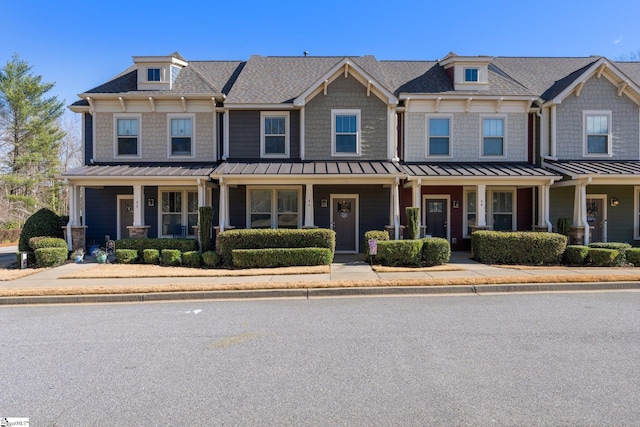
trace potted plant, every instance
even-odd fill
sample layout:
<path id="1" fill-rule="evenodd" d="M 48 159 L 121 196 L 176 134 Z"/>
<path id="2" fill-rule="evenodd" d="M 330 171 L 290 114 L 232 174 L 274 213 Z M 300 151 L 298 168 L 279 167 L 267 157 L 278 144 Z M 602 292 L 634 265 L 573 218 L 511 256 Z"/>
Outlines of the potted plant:
<path id="1" fill-rule="evenodd" d="M 75 263 L 83 263 L 84 251 L 83 249 L 78 249 L 72 253 L 72 257 L 75 261 Z"/>
<path id="2" fill-rule="evenodd" d="M 94 252 L 96 259 L 97 262 L 101 264 L 107 263 L 106 262 L 107 258 L 107 254 L 102 248 L 100 249 L 99 249 Z"/>

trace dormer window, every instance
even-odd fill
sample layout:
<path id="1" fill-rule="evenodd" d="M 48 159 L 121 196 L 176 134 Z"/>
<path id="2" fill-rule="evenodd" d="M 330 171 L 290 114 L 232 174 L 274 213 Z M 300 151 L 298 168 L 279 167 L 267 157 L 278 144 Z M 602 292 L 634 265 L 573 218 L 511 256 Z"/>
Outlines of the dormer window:
<path id="1" fill-rule="evenodd" d="M 161 81 L 160 74 L 160 68 L 148 68 L 147 70 L 147 74 L 148 76 L 147 81 L 152 82 L 159 82 Z"/>
<path id="2" fill-rule="evenodd" d="M 479 80 L 479 72 L 478 68 L 465 68 L 464 71 L 464 81 L 467 82 L 478 82 Z"/>

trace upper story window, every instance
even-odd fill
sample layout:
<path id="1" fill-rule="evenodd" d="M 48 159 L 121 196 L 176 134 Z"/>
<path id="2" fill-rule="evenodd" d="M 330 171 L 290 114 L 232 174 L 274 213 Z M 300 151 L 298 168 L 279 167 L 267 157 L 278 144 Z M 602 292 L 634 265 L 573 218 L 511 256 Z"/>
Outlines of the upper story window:
<path id="1" fill-rule="evenodd" d="M 482 118 L 482 156 L 505 156 L 504 138 L 505 134 L 504 131 L 505 125 L 504 127 L 505 118 Z"/>
<path id="2" fill-rule="evenodd" d="M 428 131 L 428 139 L 427 156 L 450 156 L 450 143 L 451 119 L 448 117 L 429 117 L 427 121 Z"/>
<path id="3" fill-rule="evenodd" d="M 159 82 L 161 81 L 161 77 L 160 68 L 148 68 L 147 71 L 147 81 L 152 82 Z"/>
<path id="4" fill-rule="evenodd" d="M 114 115 L 115 123 L 115 133 L 116 137 L 115 146 L 115 156 L 140 156 L 140 115 Z"/>
<path id="5" fill-rule="evenodd" d="M 465 68 L 464 71 L 464 81 L 467 82 L 478 82 L 479 80 L 479 69 L 477 68 Z"/>
<path id="6" fill-rule="evenodd" d="M 261 157 L 289 157 L 289 112 L 261 112 Z"/>
<path id="7" fill-rule="evenodd" d="M 193 115 L 169 115 L 169 148 L 168 146 L 169 156 L 188 156 L 192 157 L 194 154 L 194 142 L 193 133 L 195 118 Z"/>
<path id="8" fill-rule="evenodd" d="M 360 156 L 360 110 L 332 110 L 332 155 L 356 156 Z"/>
<path id="9" fill-rule="evenodd" d="M 611 155 L 611 111 L 584 111 L 584 155 Z"/>

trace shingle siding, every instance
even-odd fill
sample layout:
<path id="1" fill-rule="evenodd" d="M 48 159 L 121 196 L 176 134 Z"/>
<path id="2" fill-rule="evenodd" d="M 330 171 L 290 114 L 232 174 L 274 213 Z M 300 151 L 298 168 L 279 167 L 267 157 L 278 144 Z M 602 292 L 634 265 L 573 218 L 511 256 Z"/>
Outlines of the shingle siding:
<path id="1" fill-rule="evenodd" d="M 361 116 L 361 156 L 351 157 L 339 157 L 343 160 L 383 160 L 388 158 L 387 145 L 387 109 L 386 104 L 373 94 L 367 95 L 367 89 L 353 77 L 345 78 L 341 76 L 329 84 L 326 96 L 321 92 L 308 102 L 305 108 L 305 160 L 325 160 L 331 158 L 332 147 L 331 122 L 332 118 L 331 109 L 359 109 Z"/>
<path id="2" fill-rule="evenodd" d="M 613 139 L 612 151 L 614 160 L 638 160 L 640 156 L 640 146 L 639 111 L 638 106 L 625 95 L 617 97 L 617 88 L 605 77 L 588 79 L 581 91 L 580 96 L 570 95 L 557 107 L 557 135 L 556 152 L 558 159 L 573 160 L 583 158 L 584 135 L 583 124 L 583 112 L 588 110 L 603 111 L 611 111 Z M 605 155 L 601 158 L 610 158 Z M 594 158 L 591 154 L 588 158 Z"/>

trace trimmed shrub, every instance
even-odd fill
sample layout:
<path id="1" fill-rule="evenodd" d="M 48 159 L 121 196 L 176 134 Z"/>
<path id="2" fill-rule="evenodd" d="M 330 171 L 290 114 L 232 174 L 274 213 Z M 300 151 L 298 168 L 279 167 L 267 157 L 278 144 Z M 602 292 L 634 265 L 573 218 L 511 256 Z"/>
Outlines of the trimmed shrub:
<path id="1" fill-rule="evenodd" d="M 202 257 L 199 251 L 189 251 L 188 252 L 184 252 L 182 255 L 182 262 L 184 266 L 193 267 L 200 267 L 202 263 Z"/>
<path id="2" fill-rule="evenodd" d="M 56 214 L 52 211 L 46 208 L 42 208 L 29 217 L 25 223 L 20 234 L 18 248 L 19 246 L 19 251 L 29 251 L 29 239 L 38 236 L 57 237 L 62 238 L 64 234 L 62 228 L 66 224 L 63 224 L 61 217 Z"/>
<path id="3" fill-rule="evenodd" d="M 36 249 L 35 252 L 36 265 L 39 267 L 51 267 L 59 265 L 63 263 L 67 260 L 68 254 L 68 250 L 65 246 L 65 248 L 44 248 Z"/>
<path id="4" fill-rule="evenodd" d="M 410 240 L 419 239 L 419 212 L 420 208 L 416 207 L 408 207 L 405 208 L 407 220 L 407 238 Z"/>
<path id="5" fill-rule="evenodd" d="M 505 232 L 480 230 L 472 233 L 471 238 L 472 249 L 475 259 L 482 263 L 497 264 L 547 265 L 560 263 L 567 244 L 567 237 L 556 233 L 532 232 Z"/>
<path id="6" fill-rule="evenodd" d="M 202 258 L 203 262 L 206 267 L 215 267 L 219 265 L 220 263 L 220 256 L 217 252 L 213 251 L 207 251 L 202 254 Z"/>
<path id="7" fill-rule="evenodd" d="M 591 248 L 606 249 L 610 249 L 617 250 L 619 254 L 615 261 L 615 266 L 623 266 L 627 264 L 626 255 L 626 251 L 632 247 L 629 243 L 609 242 L 596 242 L 588 245 L 590 249 Z"/>
<path id="8" fill-rule="evenodd" d="M 594 266 L 607 267 L 616 266 L 616 261 L 619 255 L 619 251 L 614 249 L 588 248 L 590 264 Z"/>
<path id="9" fill-rule="evenodd" d="M 199 236 L 201 244 L 201 248 L 202 252 L 209 251 L 212 247 L 212 228 L 214 212 L 213 207 L 209 206 L 200 206 L 199 209 Z"/>
<path id="10" fill-rule="evenodd" d="M 587 263 L 589 251 L 589 247 L 580 245 L 568 245 L 565 250 L 563 257 L 565 263 L 571 265 L 584 265 Z"/>
<path id="11" fill-rule="evenodd" d="M 557 221 L 556 228 L 556 232 L 563 235 L 568 237 L 570 232 L 571 224 L 571 220 L 568 218 L 564 217 L 560 217 Z"/>
<path id="12" fill-rule="evenodd" d="M 29 247 L 34 250 L 38 249 L 47 248 L 63 248 L 68 249 L 68 245 L 66 241 L 62 238 L 48 237 L 41 236 L 39 237 L 34 237 L 29 240 Z"/>
<path id="13" fill-rule="evenodd" d="M 422 239 L 422 266 L 433 266 L 445 264 L 449 262 L 451 251 L 450 245 L 447 239 L 435 237 Z"/>
<path id="14" fill-rule="evenodd" d="M 640 266 L 640 248 L 631 248 L 626 251 L 626 257 L 627 261 L 637 267 Z"/>
<path id="15" fill-rule="evenodd" d="M 420 266 L 422 262 L 422 250 L 423 240 L 390 240 L 388 241 L 382 241 L 378 242 L 378 254 L 375 259 L 383 265 L 392 266 Z"/>
<path id="16" fill-rule="evenodd" d="M 142 252 L 143 255 L 142 258 L 143 263 L 148 264 L 158 264 L 159 262 L 160 255 L 160 251 L 156 249 L 144 249 Z"/>
<path id="17" fill-rule="evenodd" d="M 196 240 L 192 239 L 151 238 L 128 238 L 116 241 L 116 249 L 134 249 L 141 253 L 146 249 L 156 249 L 160 251 L 167 249 L 174 249 L 183 252 L 198 250 L 198 244 Z"/>
<path id="18" fill-rule="evenodd" d="M 221 232 L 218 236 L 218 252 L 220 253 L 222 261 L 225 265 L 232 265 L 233 260 L 231 252 L 235 249 L 258 249 L 281 248 L 294 248 L 317 247 L 330 249 L 332 253 L 335 248 L 335 232 L 332 230 L 318 228 L 320 229 L 254 229 L 232 230 Z"/>
<path id="19" fill-rule="evenodd" d="M 328 265 L 332 262 L 333 255 L 331 250 L 327 248 L 317 248 L 308 247 L 304 248 L 281 248 L 259 249 L 236 249 L 232 251 L 233 265 L 239 268 L 267 268 L 291 266 L 301 266 Z"/>
<path id="20" fill-rule="evenodd" d="M 128 264 L 135 263 L 138 258 L 138 251 L 133 249 L 115 249 L 115 261 L 118 263 Z"/>
<path id="21" fill-rule="evenodd" d="M 181 263 L 181 251 L 174 249 L 163 249 L 161 252 L 161 264 L 169 266 L 179 266 Z"/>
<path id="22" fill-rule="evenodd" d="M 374 239 L 378 241 L 378 242 L 383 241 L 389 241 L 389 235 L 387 231 L 371 230 L 364 233 L 364 238 L 363 245 L 365 258 L 368 262 L 370 257 L 369 252 L 369 240 Z"/>

